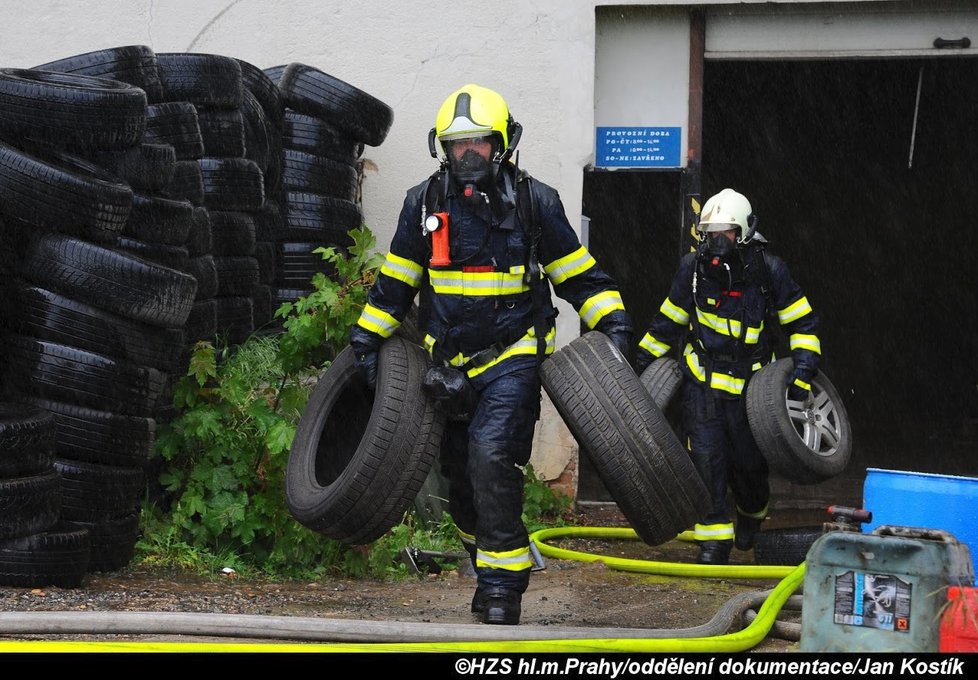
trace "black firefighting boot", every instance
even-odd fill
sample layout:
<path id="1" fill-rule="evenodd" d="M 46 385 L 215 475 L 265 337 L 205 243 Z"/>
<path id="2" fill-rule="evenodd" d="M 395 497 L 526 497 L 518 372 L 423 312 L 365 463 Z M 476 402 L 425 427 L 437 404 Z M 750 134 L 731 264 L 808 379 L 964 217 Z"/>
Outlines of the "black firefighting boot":
<path id="1" fill-rule="evenodd" d="M 734 546 L 739 550 L 744 551 L 751 550 L 754 546 L 759 531 L 764 518 L 760 518 L 743 515 L 738 510 L 735 528 L 735 535 Z"/>
<path id="2" fill-rule="evenodd" d="M 482 615 L 485 611 L 488 597 L 485 589 L 481 587 L 477 587 L 472 599 L 471 606 L 471 612 L 478 615 Z"/>
<path id="3" fill-rule="evenodd" d="M 490 624 L 515 625 L 519 623 L 521 612 L 521 593 L 515 590 L 498 587 L 491 587 L 484 590 L 484 610 L 482 616 L 483 623 Z"/>
<path id="4" fill-rule="evenodd" d="M 700 543 L 700 553 L 697 559 L 697 564 L 711 564 L 724 565 L 728 563 L 733 541 L 729 540 L 709 540 Z"/>
<path id="5" fill-rule="evenodd" d="M 481 615 L 485 609 L 485 588 L 482 586 L 478 586 L 473 596 L 471 603 L 471 613 Z M 470 535 L 463 535 L 463 546 L 468 554 L 473 574 L 478 574 L 477 563 L 477 555 L 476 548 L 472 540 L 467 540 Z"/>

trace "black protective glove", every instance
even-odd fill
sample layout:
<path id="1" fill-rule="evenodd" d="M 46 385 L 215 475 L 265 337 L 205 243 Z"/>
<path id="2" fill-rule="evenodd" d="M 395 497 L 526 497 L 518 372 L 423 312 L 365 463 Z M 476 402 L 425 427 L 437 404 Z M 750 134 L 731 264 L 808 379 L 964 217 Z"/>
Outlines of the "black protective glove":
<path id="1" fill-rule="evenodd" d="M 594 329 L 606 335 L 612 343 L 627 360 L 629 353 L 632 337 L 632 332 L 633 328 L 630 316 L 623 310 L 618 310 L 609 314 L 602 319 Z"/>
<path id="2" fill-rule="evenodd" d="M 374 349 L 355 348 L 354 349 L 355 364 L 358 371 L 365 381 L 369 390 L 374 390 L 376 386 L 379 352 Z"/>
<path id="3" fill-rule="evenodd" d="M 632 338 L 632 334 L 630 331 L 622 330 L 616 330 L 611 332 L 607 333 L 608 338 L 620 353 L 627 358 Z"/>
<path id="4" fill-rule="evenodd" d="M 431 366 L 427 372 L 422 385 L 423 391 L 437 402 L 446 413 L 453 416 L 465 416 L 471 413 L 475 403 L 476 395 L 475 391 L 465 374 L 461 370 L 447 366 Z"/>
<path id="5" fill-rule="evenodd" d="M 796 384 L 795 382 L 796 378 L 800 378 L 794 373 L 790 374 L 787 389 L 787 399 L 789 400 L 803 402 L 807 400 L 811 394 L 809 390 Z M 805 377 L 800 377 L 801 381 L 808 383 L 811 378 Z"/>

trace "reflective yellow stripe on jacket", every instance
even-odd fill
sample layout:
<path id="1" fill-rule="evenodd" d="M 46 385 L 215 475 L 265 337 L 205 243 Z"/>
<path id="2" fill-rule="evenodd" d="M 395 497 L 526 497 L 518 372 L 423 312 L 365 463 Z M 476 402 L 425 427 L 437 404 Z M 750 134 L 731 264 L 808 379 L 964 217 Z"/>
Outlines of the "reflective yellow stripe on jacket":
<path id="1" fill-rule="evenodd" d="M 660 310 L 663 314 L 674 322 L 685 327 L 689 322 L 689 316 L 685 310 L 675 304 L 667 297 L 660 307 Z"/>
<path id="2" fill-rule="evenodd" d="M 528 292 L 531 288 L 523 282 L 523 266 L 512 268 L 510 272 L 468 272 L 460 271 L 428 270 L 429 279 L 434 293 L 446 295 L 485 296 L 510 295 Z"/>
<path id="3" fill-rule="evenodd" d="M 789 339 L 789 345 L 791 350 L 804 349 L 811 351 L 817 354 L 821 354 L 820 347 L 820 340 L 816 335 L 810 334 L 792 334 Z"/>
<path id="4" fill-rule="evenodd" d="M 401 324 L 391 315 L 378 308 L 373 306 L 368 303 L 365 306 L 357 322 L 357 325 L 379 335 L 383 338 L 389 338 Z"/>
<path id="5" fill-rule="evenodd" d="M 740 395 L 743 391 L 746 381 L 742 378 L 738 378 L 722 372 L 715 370 L 711 373 L 709 387 L 736 395 Z M 686 363 L 692 374 L 701 382 L 706 383 L 706 370 L 700 365 L 698 355 L 694 352 L 691 344 L 687 344 L 684 350 Z M 762 366 L 757 361 L 751 368 L 755 371 Z"/>
<path id="6" fill-rule="evenodd" d="M 389 252 L 386 257 L 385 261 L 381 268 L 381 273 L 395 279 L 403 282 L 414 288 L 419 288 L 421 284 L 423 276 L 423 268 L 418 264 L 408 259 L 401 257 Z"/>
<path id="7" fill-rule="evenodd" d="M 657 358 L 665 355 L 672 346 L 658 340 L 647 332 L 640 341 L 639 346 L 647 351 Z"/>
<path id="8" fill-rule="evenodd" d="M 786 325 L 812 312 L 812 308 L 806 297 L 802 297 L 787 307 L 778 311 L 778 317 L 781 325 Z"/>
<path id="9" fill-rule="evenodd" d="M 719 334 L 735 338 L 743 338 L 744 344 L 757 344 L 763 327 L 763 321 L 760 327 L 752 327 L 748 326 L 746 330 L 746 336 L 742 336 L 743 330 L 741 322 L 737 320 L 725 318 L 702 310 L 697 307 L 696 309 L 697 321 L 703 326 Z"/>
<path id="10" fill-rule="evenodd" d="M 544 271 L 554 286 L 556 286 L 596 265 L 596 262 L 583 245 L 575 251 L 548 264 L 544 265 Z"/>
<path id="11" fill-rule="evenodd" d="M 624 310 L 624 305 L 619 292 L 615 290 L 609 290 L 597 294 L 587 299 L 582 305 L 579 312 L 580 317 L 585 323 L 589 329 L 594 329 L 603 317 L 614 311 Z"/>

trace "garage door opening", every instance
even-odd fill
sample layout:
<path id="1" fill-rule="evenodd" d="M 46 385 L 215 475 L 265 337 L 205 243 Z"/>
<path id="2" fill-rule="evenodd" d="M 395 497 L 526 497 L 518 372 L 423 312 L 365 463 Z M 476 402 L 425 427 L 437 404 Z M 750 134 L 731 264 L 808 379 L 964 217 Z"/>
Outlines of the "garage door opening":
<path id="1" fill-rule="evenodd" d="M 978 107 L 978 58 L 961 57 L 923 60 L 860 60 L 768 62 L 707 61 L 704 72 L 702 182 L 704 198 L 728 185 L 748 195 L 772 251 L 784 257 L 820 315 L 824 370 L 843 396 L 853 427 L 855 448 L 851 468 L 861 475 L 867 466 L 967 475 L 978 473 L 972 454 L 978 439 L 978 378 L 975 371 L 976 287 L 978 228 L 978 128 L 973 123 Z M 642 330 L 666 294 L 679 257 L 691 243 L 681 232 L 681 173 L 588 171 L 584 174 L 584 214 L 590 218 L 589 246 L 597 259 L 621 282 L 625 302 Z M 587 464 L 582 463 L 579 497 L 588 496 Z"/>

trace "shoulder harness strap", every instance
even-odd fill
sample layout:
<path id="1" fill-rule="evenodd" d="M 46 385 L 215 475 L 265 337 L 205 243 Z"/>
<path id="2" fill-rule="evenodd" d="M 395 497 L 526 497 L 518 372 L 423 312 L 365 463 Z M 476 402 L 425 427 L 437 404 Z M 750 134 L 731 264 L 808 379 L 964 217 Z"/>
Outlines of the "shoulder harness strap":
<path id="1" fill-rule="evenodd" d="M 422 191 L 421 219 L 422 225 L 428 214 L 441 211 L 445 203 L 447 195 L 447 189 L 448 173 L 444 168 L 440 168 L 425 181 Z"/>
<path id="2" fill-rule="evenodd" d="M 546 337 L 549 325 L 548 320 L 548 309 L 546 283 L 542 277 L 539 259 L 539 246 L 542 229 L 534 182 L 528 174 L 518 170 L 517 177 L 516 206 L 518 216 L 528 241 L 527 257 L 524 274 L 524 282 L 530 289 L 533 309 L 534 331 L 537 341 L 537 361 L 539 365 L 546 356 Z"/>
<path id="3" fill-rule="evenodd" d="M 755 280 L 760 287 L 765 299 L 765 317 L 770 328 L 773 340 L 769 349 L 772 349 L 784 339 L 773 294 L 771 269 L 772 265 L 771 257 L 761 245 L 760 250 L 760 261 L 761 265 L 755 275 Z"/>

